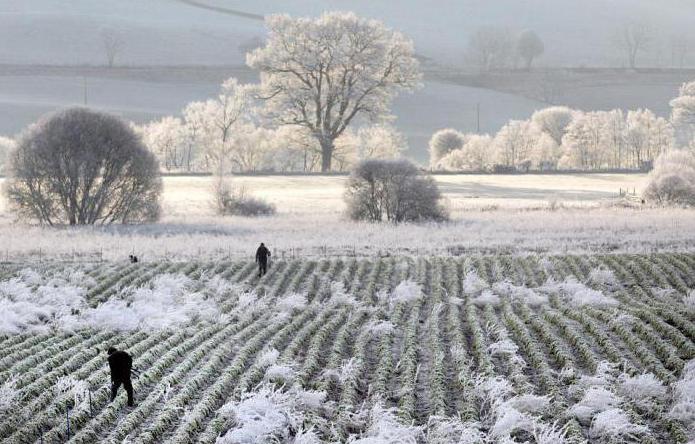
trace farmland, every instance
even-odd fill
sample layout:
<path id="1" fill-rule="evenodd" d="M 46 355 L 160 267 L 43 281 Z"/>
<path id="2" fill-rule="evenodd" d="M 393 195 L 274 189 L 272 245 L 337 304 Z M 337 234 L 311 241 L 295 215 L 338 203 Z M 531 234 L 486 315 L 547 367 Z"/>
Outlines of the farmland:
<path id="1" fill-rule="evenodd" d="M 144 264 L 44 265 L 28 269 L 18 265 L 3 265 L 0 298 L 5 313 L 0 328 L 0 379 L 6 396 L 15 396 L 16 407 L 0 419 L 0 440 L 10 443 L 66 441 L 70 419 L 70 442 L 213 442 L 222 433 L 228 442 L 248 442 L 262 431 L 280 440 L 302 442 L 360 440 L 367 442 L 525 442 L 685 442 L 693 437 L 688 391 L 695 380 L 695 328 L 694 319 L 695 255 L 683 253 L 658 253 L 647 255 L 547 255 L 395 256 L 369 259 L 349 258 L 275 260 L 266 276 L 259 279 L 252 262 L 155 262 Z M 123 392 L 109 404 L 104 349 L 112 344 L 131 352 L 140 374 L 134 381 L 138 406 L 127 409 Z"/>
<path id="2" fill-rule="evenodd" d="M 127 226 L 58 228 L 53 230 L 27 224 L 17 224 L 5 201 L 0 199 L 0 259 L 11 262 L 33 262 L 45 260 L 98 260 L 121 261 L 134 252 L 147 261 L 167 260 L 223 260 L 249 258 L 260 242 L 265 242 L 281 255 L 312 257 L 330 255 L 371 256 L 388 251 L 392 254 L 447 254 L 451 252 L 566 253 L 688 251 L 695 247 L 695 220 L 692 209 L 652 207 L 633 202 L 628 205 L 618 197 L 620 188 L 640 191 L 645 176 L 634 174 L 570 174 L 566 175 L 448 175 L 436 176 L 451 214 L 451 221 L 443 224 L 367 224 L 345 220 L 343 198 L 345 176 L 272 176 L 234 177 L 234 183 L 247 188 L 250 193 L 276 204 L 278 215 L 267 218 L 220 217 L 214 214 L 211 204 L 211 179 L 207 177 L 164 177 L 163 217 L 158 223 Z"/>

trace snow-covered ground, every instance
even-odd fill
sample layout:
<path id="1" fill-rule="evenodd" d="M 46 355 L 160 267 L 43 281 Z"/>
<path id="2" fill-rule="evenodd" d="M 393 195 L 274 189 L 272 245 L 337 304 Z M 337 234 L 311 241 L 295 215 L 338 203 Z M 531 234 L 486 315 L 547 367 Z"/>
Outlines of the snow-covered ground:
<path id="1" fill-rule="evenodd" d="M 464 251 L 561 252 L 684 250 L 695 248 L 695 219 L 692 209 L 624 208 L 617 197 L 619 187 L 640 190 L 641 175 L 466 176 L 438 176 L 452 214 L 452 222 L 438 225 L 399 225 L 354 223 L 344 219 L 342 198 L 344 177 L 240 177 L 235 180 L 256 195 L 268 199 L 278 207 L 278 215 L 265 218 L 218 217 L 213 214 L 210 204 L 210 177 L 165 177 L 164 218 L 160 223 L 151 225 L 68 229 L 45 229 L 12 223 L 12 215 L 0 206 L 0 254 L 8 259 L 71 258 L 89 254 L 111 260 L 121 260 L 134 251 L 147 261 L 164 257 L 178 259 L 197 257 L 245 257 L 252 253 L 259 242 L 264 241 L 280 254 L 315 255 L 373 255 L 381 253 L 445 253 L 452 249 L 459 253 Z"/>

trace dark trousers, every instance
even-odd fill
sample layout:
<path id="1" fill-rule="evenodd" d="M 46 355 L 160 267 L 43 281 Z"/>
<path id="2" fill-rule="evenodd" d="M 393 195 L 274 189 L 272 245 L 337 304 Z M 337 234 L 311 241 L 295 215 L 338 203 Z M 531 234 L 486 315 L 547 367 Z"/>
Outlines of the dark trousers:
<path id="1" fill-rule="evenodd" d="M 128 405 L 131 406 L 134 404 L 134 399 L 132 383 L 129 377 L 128 379 L 112 381 L 111 392 L 111 402 L 115 399 L 119 387 L 122 383 L 126 391 L 128 398 Z"/>
<path id="2" fill-rule="evenodd" d="M 258 261 L 259 267 L 259 277 L 266 274 L 267 270 L 267 260 L 260 260 Z"/>

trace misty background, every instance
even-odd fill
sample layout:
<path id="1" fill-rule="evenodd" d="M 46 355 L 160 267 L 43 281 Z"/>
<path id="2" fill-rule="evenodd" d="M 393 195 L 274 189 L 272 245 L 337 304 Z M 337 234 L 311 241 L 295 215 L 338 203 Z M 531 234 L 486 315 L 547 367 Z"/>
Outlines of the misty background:
<path id="1" fill-rule="evenodd" d="M 303 0 L 290 2 L 278 1 L 185 0 L 115 1 L 73 0 L 66 2 L 39 0 L 24 2 L 0 0 L 0 135 L 12 136 L 46 112 L 71 105 L 87 104 L 141 123 L 167 115 L 177 115 L 188 102 L 217 95 L 222 80 L 232 76 L 243 82 L 257 81 L 257 74 L 245 66 L 245 52 L 263 43 L 265 33 L 262 15 L 273 13 L 314 16 L 329 10 L 349 10 L 381 21 L 412 38 L 424 72 L 423 88 L 399 97 L 394 104 L 395 124 L 408 138 L 410 156 L 422 161 L 427 159 L 427 142 L 435 130 L 451 126 L 463 131 L 495 132 L 510 119 L 527 119 L 533 111 L 555 103 L 583 110 L 595 110 L 651 108 L 659 116 L 669 116 L 669 100 L 677 95 L 679 85 L 695 77 L 695 6 L 690 1 L 604 0 L 573 1 L 563 0 L 484 0 L 389 1 L 381 0 L 325 1 Z M 492 30 L 513 40 L 523 31 L 532 30 L 543 41 L 544 51 L 528 71 L 513 54 L 501 64 L 483 70 L 472 55 L 471 38 L 482 30 Z M 620 39 L 628 26 L 643 26 L 648 37 L 632 70 Z"/>

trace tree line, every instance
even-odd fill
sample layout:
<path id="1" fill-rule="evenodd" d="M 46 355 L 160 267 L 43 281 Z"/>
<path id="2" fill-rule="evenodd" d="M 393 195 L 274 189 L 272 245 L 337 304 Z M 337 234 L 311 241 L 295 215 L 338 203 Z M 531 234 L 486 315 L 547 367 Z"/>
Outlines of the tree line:
<path id="1" fill-rule="evenodd" d="M 555 106 L 536 111 L 528 120 L 511 120 L 494 135 L 464 133 L 453 129 L 438 130 L 430 140 L 430 167 L 434 169 L 457 171 L 510 171 L 549 170 L 650 169 L 653 162 L 660 154 L 674 147 L 695 150 L 695 82 L 689 82 L 681 87 L 679 96 L 671 101 L 672 113 L 670 119 L 659 117 L 647 109 L 625 111 L 619 110 L 585 112 L 562 106 Z"/>

